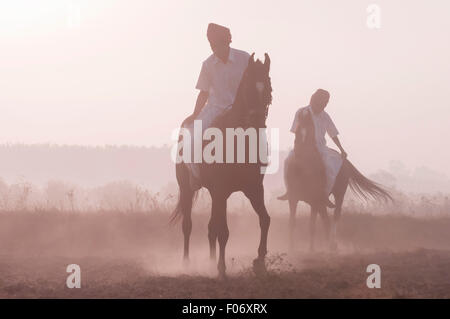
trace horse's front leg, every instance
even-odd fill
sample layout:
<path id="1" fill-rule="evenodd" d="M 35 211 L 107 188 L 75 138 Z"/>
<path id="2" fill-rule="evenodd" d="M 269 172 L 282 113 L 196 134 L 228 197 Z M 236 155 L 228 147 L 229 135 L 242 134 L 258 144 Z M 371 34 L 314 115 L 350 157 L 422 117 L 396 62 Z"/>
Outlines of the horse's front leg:
<path id="1" fill-rule="evenodd" d="M 293 253 L 295 246 L 295 236 L 296 220 L 296 216 L 297 204 L 298 204 L 297 200 L 289 199 L 289 208 L 290 212 L 289 219 L 289 251 Z"/>
<path id="2" fill-rule="evenodd" d="M 258 186 L 250 192 L 245 192 L 246 196 L 250 199 L 252 206 L 258 215 L 259 217 L 260 227 L 261 231 L 260 236 L 260 242 L 258 250 L 258 257 L 254 260 L 253 265 L 255 273 L 258 274 L 262 273 L 266 271 L 265 261 L 265 257 L 267 253 L 267 244 L 268 232 L 270 224 L 270 217 L 265 206 L 264 199 L 264 190 L 262 185 Z"/>
<path id="3" fill-rule="evenodd" d="M 332 251 L 336 251 L 337 249 L 337 229 L 338 219 L 336 214 L 336 210 L 335 208 L 335 212 L 331 222 L 330 241 L 330 250 Z"/>
<path id="4" fill-rule="evenodd" d="M 213 218 L 213 212 L 211 212 L 211 215 L 210 220 L 208 226 L 208 238 L 209 242 L 210 260 L 210 266 L 209 264 L 211 274 L 214 274 L 216 270 L 216 248 L 217 244 L 218 232 L 216 222 Z"/>
<path id="5" fill-rule="evenodd" d="M 315 248 L 315 235 L 316 227 L 317 211 L 316 207 L 312 206 L 311 207 L 311 211 L 309 228 L 310 232 L 310 252 L 314 252 Z"/>
<path id="6" fill-rule="evenodd" d="M 323 222 L 324 228 L 325 238 L 326 242 L 329 242 L 330 238 L 330 222 L 327 210 L 327 209 L 324 205 L 320 207 L 319 208 L 319 213 Z"/>
<path id="7" fill-rule="evenodd" d="M 217 235 L 217 231 L 216 226 L 212 217 L 212 213 L 211 212 L 211 217 L 208 226 L 208 236 L 210 252 L 210 261 L 214 263 L 216 262 L 216 249 Z"/>
<path id="8" fill-rule="evenodd" d="M 211 218 L 210 225 L 212 232 L 210 236 L 210 246 L 211 244 L 211 240 L 214 239 L 214 246 L 213 251 L 209 251 L 214 253 L 214 259 L 215 257 L 215 238 L 217 238 L 219 243 L 219 255 L 218 266 L 219 278 L 225 278 L 226 274 L 225 251 L 227 240 L 228 242 L 229 232 L 227 224 L 226 207 L 226 197 L 222 196 L 212 196 L 212 213 Z"/>

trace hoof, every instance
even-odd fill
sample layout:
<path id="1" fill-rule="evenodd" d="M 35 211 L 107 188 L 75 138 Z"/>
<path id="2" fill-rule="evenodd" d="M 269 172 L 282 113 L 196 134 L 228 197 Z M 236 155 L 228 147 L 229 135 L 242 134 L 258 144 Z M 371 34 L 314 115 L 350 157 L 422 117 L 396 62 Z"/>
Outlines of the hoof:
<path id="1" fill-rule="evenodd" d="M 223 272 L 219 272 L 217 279 L 220 281 L 225 281 L 227 278 L 227 276 L 225 272 L 221 273 Z"/>
<path id="2" fill-rule="evenodd" d="M 183 261 L 183 267 L 184 271 L 190 272 L 189 271 L 191 270 L 191 266 L 190 259 L 188 258 L 184 258 Z"/>
<path id="3" fill-rule="evenodd" d="M 262 275 L 264 275 L 267 271 L 264 259 L 255 259 L 253 262 L 253 268 L 254 272 L 257 276 Z"/>
<path id="4" fill-rule="evenodd" d="M 208 264 L 208 269 L 209 273 L 211 276 L 215 276 L 217 273 L 217 267 L 216 262 L 211 260 Z"/>
<path id="5" fill-rule="evenodd" d="M 218 270 L 218 279 L 221 280 L 225 280 L 227 278 L 226 273 L 226 269 L 225 265 L 221 265 L 219 264 L 217 268 Z"/>

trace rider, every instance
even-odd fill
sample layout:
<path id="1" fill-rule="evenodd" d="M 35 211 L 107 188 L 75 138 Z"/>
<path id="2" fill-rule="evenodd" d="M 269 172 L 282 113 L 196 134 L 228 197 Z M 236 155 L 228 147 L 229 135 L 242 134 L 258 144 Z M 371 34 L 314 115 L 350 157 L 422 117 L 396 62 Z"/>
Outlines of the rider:
<path id="1" fill-rule="evenodd" d="M 191 115 L 186 118 L 182 125 L 192 131 L 194 120 L 202 120 L 202 130 L 208 129 L 215 118 L 232 105 L 234 101 L 242 76 L 247 67 L 250 56 L 247 52 L 235 49 L 230 47 L 231 39 L 231 34 L 229 28 L 212 23 L 209 23 L 207 31 L 207 37 L 213 53 L 203 63 L 196 87 L 200 91 L 198 95 L 194 111 Z M 200 188 L 198 164 L 191 163 L 189 166 L 191 187 L 194 191 Z"/>
<path id="2" fill-rule="evenodd" d="M 313 121 L 314 126 L 315 140 L 316 147 L 322 161 L 325 170 L 326 182 L 324 186 L 323 194 L 328 207 L 334 207 L 334 205 L 329 199 L 329 195 L 331 192 L 337 175 L 347 154 L 344 150 L 339 140 L 338 135 L 339 133 L 329 114 L 324 110 L 328 103 L 331 96 L 327 90 L 319 89 L 311 96 L 310 105 L 299 109 L 296 113 L 291 129 L 291 132 L 297 135 L 302 134 L 302 130 L 300 116 L 309 112 Z M 339 149 L 341 154 L 327 147 L 325 136 L 326 132 Z"/>

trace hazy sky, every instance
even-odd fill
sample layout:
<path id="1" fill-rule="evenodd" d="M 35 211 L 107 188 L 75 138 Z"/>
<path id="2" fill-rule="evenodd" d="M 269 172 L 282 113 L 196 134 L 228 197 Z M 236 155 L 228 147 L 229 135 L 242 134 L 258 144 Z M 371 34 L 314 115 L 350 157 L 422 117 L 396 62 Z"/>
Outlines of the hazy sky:
<path id="1" fill-rule="evenodd" d="M 260 58 L 267 51 L 272 59 L 273 102 L 267 125 L 281 129 L 281 145 L 284 149 L 292 144 L 294 138 L 288 131 L 296 109 L 307 104 L 314 89 L 321 87 L 329 90 L 332 96 L 328 109 L 341 133 L 341 139 L 352 161 L 363 169 L 383 168 L 390 159 L 399 159 L 412 167 L 426 165 L 450 174 L 450 152 L 447 147 L 450 134 L 450 105 L 448 96 L 450 80 L 450 4 L 449 0 L 417 1 L 407 0 L 375 1 L 353 0 L 234 1 L 197 0 L 193 1 L 103 0 L 0 0 L 0 143 L 16 142 L 102 145 L 107 144 L 159 145 L 171 143 L 171 132 L 193 109 L 197 92 L 194 88 L 202 61 L 211 53 L 205 36 L 207 23 L 214 22 L 230 26 L 233 37 L 233 47 L 256 53 Z M 367 7 L 371 3 L 379 4 L 382 10 L 381 29 L 372 31 L 366 27 Z"/>

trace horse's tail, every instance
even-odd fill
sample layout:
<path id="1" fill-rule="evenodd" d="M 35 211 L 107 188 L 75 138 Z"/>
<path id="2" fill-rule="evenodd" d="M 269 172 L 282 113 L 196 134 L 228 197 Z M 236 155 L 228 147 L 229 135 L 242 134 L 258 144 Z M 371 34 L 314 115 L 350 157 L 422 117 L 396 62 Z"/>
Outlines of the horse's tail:
<path id="1" fill-rule="evenodd" d="M 187 167 L 185 163 L 177 163 L 176 166 L 176 176 L 179 187 L 179 193 L 177 205 L 171 215 L 170 223 L 175 223 L 179 221 L 182 216 L 183 218 L 186 214 L 190 214 L 192 207 L 193 203 L 197 197 L 199 191 L 193 191 L 191 188 L 189 178 L 189 172 Z"/>
<path id="2" fill-rule="evenodd" d="M 367 178 L 361 173 L 357 170 L 355 166 L 349 161 L 345 159 L 344 164 L 349 176 L 349 185 L 351 189 L 355 194 L 364 199 L 367 200 L 371 198 L 377 200 L 386 201 L 394 201 L 390 193 L 379 184 Z"/>

